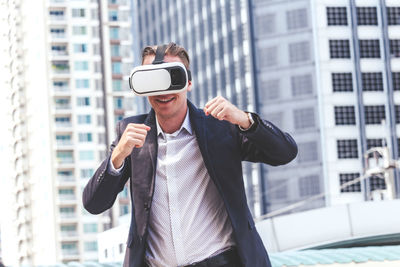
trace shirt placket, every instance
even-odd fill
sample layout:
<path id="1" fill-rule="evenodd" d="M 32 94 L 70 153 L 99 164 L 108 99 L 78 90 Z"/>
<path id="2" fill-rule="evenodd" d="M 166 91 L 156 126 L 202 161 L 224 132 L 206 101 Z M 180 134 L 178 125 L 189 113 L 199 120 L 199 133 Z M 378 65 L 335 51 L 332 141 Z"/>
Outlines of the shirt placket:
<path id="1" fill-rule="evenodd" d="M 170 213 L 171 230 L 175 253 L 178 266 L 184 264 L 185 264 L 185 255 L 183 238 L 181 229 L 180 214 L 179 209 L 178 188 L 177 181 L 178 169 L 176 165 L 179 163 L 173 160 L 173 164 L 167 164 L 166 169 L 167 183 L 168 195 L 169 215 Z M 166 137 L 167 145 L 166 158 L 171 160 L 176 156 L 175 153 L 177 152 L 176 147 L 177 143 L 174 136 L 168 135 Z"/>

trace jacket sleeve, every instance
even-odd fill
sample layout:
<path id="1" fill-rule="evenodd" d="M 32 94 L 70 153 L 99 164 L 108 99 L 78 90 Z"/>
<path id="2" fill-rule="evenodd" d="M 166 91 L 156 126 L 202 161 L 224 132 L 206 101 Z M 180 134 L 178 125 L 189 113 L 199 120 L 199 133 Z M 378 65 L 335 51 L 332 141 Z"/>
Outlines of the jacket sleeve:
<path id="1" fill-rule="evenodd" d="M 283 132 L 277 127 L 270 122 L 262 119 L 256 114 L 252 113 L 255 123 L 248 131 L 241 131 L 238 127 L 241 150 L 241 154 L 242 160 L 254 162 L 262 162 L 274 166 L 287 164 L 295 158 L 298 152 L 296 143 L 292 137 L 287 133 Z"/>
<path id="2" fill-rule="evenodd" d="M 121 122 L 119 122 L 116 127 L 117 137 L 111 145 L 107 158 L 102 162 L 92 177 L 84 188 L 82 197 L 83 205 L 87 211 L 93 214 L 99 214 L 112 207 L 119 192 L 123 190 L 124 186 L 129 178 L 130 174 L 130 157 L 125 158 L 124 167 L 118 175 L 113 175 L 109 168 L 109 164 L 112 152 L 116 145 L 117 145 L 122 133 L 121 128 Z"/>

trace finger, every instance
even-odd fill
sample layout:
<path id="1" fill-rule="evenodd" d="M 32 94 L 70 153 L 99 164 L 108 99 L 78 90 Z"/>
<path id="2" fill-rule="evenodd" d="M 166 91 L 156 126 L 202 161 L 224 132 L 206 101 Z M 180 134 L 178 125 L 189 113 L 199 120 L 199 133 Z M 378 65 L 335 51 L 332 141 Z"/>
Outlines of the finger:
<path id="1" fill-rule="evenodd" d="M 217 117 L 217 114 L 221 112 L 224 108 L 225 107 L 224 103 L 217 105 L 211 112 L 210 114 L 214 117 L 218 118 Z"/>
<path id="2" fill-rule="evenodd" d="M 209 108 L 205 108 L 205 111 L 206 115 L 211 114 L 214 110 L 217 107 L 225 100 L 223 99 L 217 99 L 217 100 L 212 103 L 212 104 L 207 107 Z"/>
<path id="3" fill-rule="evenodd" d="M 137 128 L 144 129 L 147 131 L 151 129 L 152 128 L 144 124 L 129 123 L 127 126 L 128 127 L 132 128 L 131 127 Z"/>
<path id="4" fill-rule="evenodd" d="M 127 143 L 130 148 L 138 147 L 142 147 L 144 143 L 144 139 L 132 137 L 128 137 L 127 139 Z"/>
<path id="5" fill-rule="evenodd" d="M 219 97 L 218 96 L 214 98 L 209 101 L 205 104 L 205 108 L 207 108 L 215 102 L 218 101 Z"/>
<path id="6" fill-rule="evenodd" d="M 227 114 L 228 109 L 226 108 L 228 107 L 224 106 L 223 109 L 222 109 L 217 113 L 215 117 L 220 120 L 224 120 Z"/>
<path id="7" fill-rule="evenodd" d="M 128 133 L 127 136 L 127 138 L 132 138 L 141 140 L 145 140 L 147 135 L 148 134 L 134 133 Z"/>
<path id="8" fill-rule="evenodd" d="M 147 134 L 147 130 L 142 128 L 131 127 L 125 132 L 130 133 L 139 133 L 145 135 Z"/>

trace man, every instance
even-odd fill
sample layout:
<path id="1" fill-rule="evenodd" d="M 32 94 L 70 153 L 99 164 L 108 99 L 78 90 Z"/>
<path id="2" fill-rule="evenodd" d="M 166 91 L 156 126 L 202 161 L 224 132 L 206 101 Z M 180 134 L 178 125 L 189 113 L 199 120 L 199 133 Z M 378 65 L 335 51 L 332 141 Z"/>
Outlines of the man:
<path id="1" fill-rule="evenodd" d="M 297 155 L 297 147 L 293 139 L 270 123 L 260 119 L 258 115 L 244 112 L 222 97 L 217 97 L 208 102 L 202 110 L 196 108 L 187 98 L 187 92 L 193 87 L 190 80 L 186 91 L 174 94 L 149 96 L 148 99 L 152 107 L 151 113 L 127 118 L 117 124 L 117 137 L 111 146 L 111 153 L 100 166 L 85 188 L 83 194 L 83 204 L 88 211 L 94 214 L 99 214 L 112 206 L 117 196 L 129 178 L 132 204 L 132 215 L 124 266 L 134 267 L 151 266 L 243 266 L 254 267 L 271 266 L 262 242 L 255 228 L 253 219 L 247 205 L 242 174 L 241 161 L 263 162 L 272 165 L 287 164 Z M 164 62 L 181 62 L 189 70 L 189 58 L 185 49 L 171 42 L 165 50 Z M 142 64 L 152 64 L 156 54 L 156 47 L 146 47 L 142 54 Z"/>

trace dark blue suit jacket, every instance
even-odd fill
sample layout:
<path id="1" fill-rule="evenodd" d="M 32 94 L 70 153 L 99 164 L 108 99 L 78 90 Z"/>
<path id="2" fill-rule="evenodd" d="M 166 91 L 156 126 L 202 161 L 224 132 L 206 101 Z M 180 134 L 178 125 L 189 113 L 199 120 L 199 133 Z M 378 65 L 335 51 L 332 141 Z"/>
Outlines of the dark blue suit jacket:
<path id="1" fill-rule="evenodd" d="M 206 116 L 202 110 L 198 109 L 188 101 L 189 112 L 191 124 L 195 132 L 198 143 L 205 165 L 223 200 L 231 223 L 239 255 L 243 266 L 254 267 L 270 266 L 268 255 L 257 232 L 250 212 L 247 203 L 242 173 L 241 161 L 261 162 L 276 166 L 288 163 L 297 156 L 297 147 L 295 141 L 286 133 L 282 132 L 270 122 L 262 120 L 254 113 L 255 123 L 249 131 L 243 132 L 236 126 L 224 121 L 220 121 L 210 116 Z M 88 211 L 94 214 L 98 214 L 112 207 L 118 193 L 122 190 L 128 179 L 131 179 L 132 216 L 124 265 L 131 267 L 142 267 L 144 262 L 149 214 L 151 207 L 156 169 L 157 152 L 158 148 L 155 114 L 152 109 L 149 114 L 130 117 L 123 120 L 117 124 L 117 137 L 111 146 L 111 150 L 108 156 L 102 163 L 86 186 L 83 193 L 83 204 Z M 143 147 L 134 149 L 131 155 L 125 159 L 125 165 L 121 174 L 114 177 L 108 170 L 111 153 L 125 129 L 129 123 L 144 123 L 152 128 L 148 133 Z"/>

